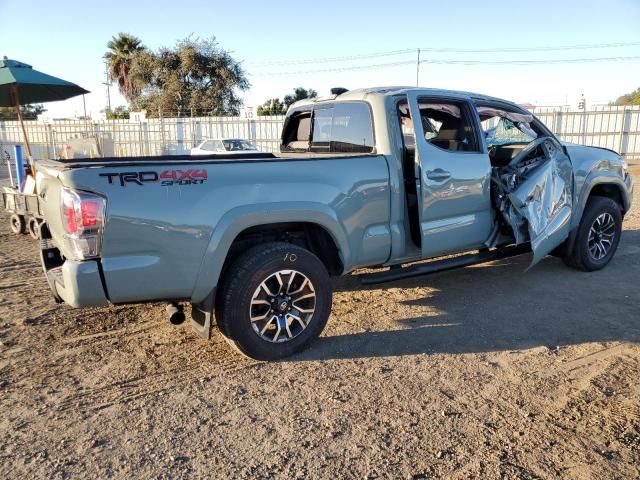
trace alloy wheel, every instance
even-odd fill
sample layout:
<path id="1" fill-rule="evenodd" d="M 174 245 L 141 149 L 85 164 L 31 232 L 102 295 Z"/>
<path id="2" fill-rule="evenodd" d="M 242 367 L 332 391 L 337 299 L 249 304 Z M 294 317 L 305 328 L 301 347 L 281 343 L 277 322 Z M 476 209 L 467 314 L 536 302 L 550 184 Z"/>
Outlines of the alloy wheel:
<path id="1" fill-rule="evenodd" d="M 287 269 L 278 271 L 268 276 L 256 289 L 252 297 L 249 309 L 250 319 L 254 332 L 263 340 L 275 343 L 290 341 L 302 333 L 307 327 L 311 321 L 316 307 L 316 295 L 314 286 L 307 276 L 296 270 Z"/>
<path id="2" fill-rule="evenodd" d="M 616 233 L 616 225 L 613 217 L 609 212 L 604 212 L 597 216 L 589 230 L 588 241 L 588 250 L 593 260 L 599 261 L 605 258 L 611 249 Z"/>

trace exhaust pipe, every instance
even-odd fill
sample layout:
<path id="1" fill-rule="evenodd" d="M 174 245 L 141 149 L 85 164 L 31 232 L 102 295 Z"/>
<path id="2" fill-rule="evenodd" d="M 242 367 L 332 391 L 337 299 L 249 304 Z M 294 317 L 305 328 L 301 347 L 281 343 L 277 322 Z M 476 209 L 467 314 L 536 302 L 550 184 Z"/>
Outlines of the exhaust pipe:
<path id="1" fill-rule="evenodd" d="M 174 303 L 169 303 L 166 307 L 166 311 L 168 315 L 170 323 L 177 326 L 182 324 L 185 320 L 184 307 L 178 303 L 172 302 Z"/>

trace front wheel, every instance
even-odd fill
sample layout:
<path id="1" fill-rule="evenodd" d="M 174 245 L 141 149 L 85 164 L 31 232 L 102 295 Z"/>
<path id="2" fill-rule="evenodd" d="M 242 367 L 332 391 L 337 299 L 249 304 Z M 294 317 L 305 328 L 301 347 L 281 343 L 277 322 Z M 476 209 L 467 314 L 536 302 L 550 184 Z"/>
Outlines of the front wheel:
<path id="1" fill-rule="evenodd" d="M 615 254 L 620 239 L 622 227 L 622 215 L 619 205 L 613 200 L 609 198 L 596 196 L 589 199 L 584 212 L 579 226 L 572 253 L 563 257 L 563 261 L 569 266 L 585 271 L 593 271 L 602 269 L 608 264 Z"/>
<path id="2" fill-rule="evenodd" d="M 272 242 L 251 248 L 238 257 L 228 269 L 223 280 L 217 303 L 216 316 L 218 325 L 225 338 L 244 355 L 259 360 L 277 360 L 301 351 L 320 335 L 329 317 L 332 300 L 332 290 L 329 276 L 325 267 L 315 255 L 307 250 L 289 243 Z"/>

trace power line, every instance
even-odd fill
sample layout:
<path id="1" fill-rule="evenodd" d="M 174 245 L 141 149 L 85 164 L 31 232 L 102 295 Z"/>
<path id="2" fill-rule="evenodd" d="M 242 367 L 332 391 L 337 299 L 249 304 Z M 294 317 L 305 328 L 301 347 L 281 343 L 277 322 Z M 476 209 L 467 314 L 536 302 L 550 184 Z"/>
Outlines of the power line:
<path id="1" fill-rule="evenodd" d="M 597 63 L 615 61 L 633 61 L 640 60 L 640 56 L 618 56 L 616 57 L 576 58 L 564 59 L 526 60 L 448 60 L 428 59 L 420 60 L 418 64 L 468 65 L 466 66 L 483 65 L 521 65 L 544 64 L 583 63 Z M 254 76 L 267 76 L 296 75 L 350 71 L 360 70 L 375 69 L 417 64 L 416 60 L 408 60 L 404 61 L 344 67 L 339 67 L 307 70 L 266 72 L 252 74 Z"/>
<path id="2" fill-rule="evenodd" d="M 276 60 L 264 62 L 253 63 L 247 64 L 253 66 L 275 66 L 293 64 L 303 64 L 326 63 L 348 61 L 382 57 L 400 55 L 410 53 L 414 53 L 417 49 L 404 49 L 402 50 L 397 50 L 382 52 L 354 55 L 334 57 L 328 57 L 307 59 L 287 60 Z"/>
<path id="3" fill-rule="evenodd" d="M 489 48 L 479 49 L 467 49 L 443 47 L 420 47 L 421 52 L 440 53 L 496 53 L 550 51 L 559 51 L 592 49 L 613 48 L 636 46 L 640 46 L 640 42 L 617 42 L 611 43 L 581 44 L 558 46 L 518 47 Z M 263 66 L 299 65 L 309 64 L 341 62 L 410 54 L 414 53 L 419 49 L 413 48 L 355 55 L 328 57 L 297 59 L 275 60 L 247 64 L 254 67 Z"/>
<path id="4" fill-rule="evenodd" d="M 416 65 L 416 60 L 409 60 L 407 61 L 403 61 L 386 63 L 363 65 L 347 67 L 340 67 L 308 70 L 296 71 L 270 72 L 258 73 L 252 75 L 259 76 L 289 75 L 315 73 L 334 72 L 345 71 L 362 70 L 380 68 L 384 68 L 405 65 Z"/>
<path id="5" fill-rule="evenodd" d="M 440 52 L 447 53 L 494 53 L 523 52 L 546 51 L 556 51 L 577 50 L 592 49 L 611 48 L 635 46 L 639 46 L 640 42 L 618 42 L 616 43 L 582 44 L 575 45 L 555 46 L 523 47 L 490 48 L 484 49 L 469 49 L 447 48 L 423 48 L 420 50 L 427 50 L 436 53 Z"/>
<path id="6" fill-rule="evenodd" d="M 421 63 L 440 64 L 469 65 L 518 65 L 541 64 L 585 63 L 593 63 L 613 61 L 627 61 L 640 60 L 640 56 L 620 56 L 616 57 L 606 57 L 584 58 L 562 59 L 528 60 L 498 60 L 494 61 L 490 60 L 422 60 Z"/>

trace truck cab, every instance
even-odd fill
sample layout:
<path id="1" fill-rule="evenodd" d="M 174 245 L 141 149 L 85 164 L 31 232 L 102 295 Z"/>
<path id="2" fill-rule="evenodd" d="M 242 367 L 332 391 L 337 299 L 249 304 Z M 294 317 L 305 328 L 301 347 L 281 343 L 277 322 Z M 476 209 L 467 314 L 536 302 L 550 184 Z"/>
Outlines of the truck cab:
<path id="1" fill-rule="evenodd" d="M 334 154 L 338 151 L 384 155 L 389 165 L 390 185 L 389 257 L 385 264 L 390 265 L 509 244 L 514 241 L 519 244 L 532 242 L 535 263 L 559 245 L 569 234 L 574 190 L 572 164 L 566 149 L 540 121 L 517 105 L 495 98 L 462 92 L 408 87 L 391 87 L 353 91 L 316 100 L 301 101 L 291 107 L 283 130 L 281 152 L 300 154 Z M 516 189 L 536 166 L 548 162 L 554 171 L 529 181 L 520 195 L 532 193 L 526 190 L 553 178 L 553 184 L 534 201 L 519 198 Z M 528 216 L 537 209 L 536 230 L 527 230 Z M 358 109 L 359 116 L 345 116 L 344 111 Z M 509 177 L 511 185 L 505 185 L 505 176 Z"/>

